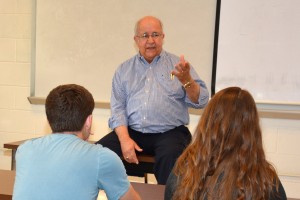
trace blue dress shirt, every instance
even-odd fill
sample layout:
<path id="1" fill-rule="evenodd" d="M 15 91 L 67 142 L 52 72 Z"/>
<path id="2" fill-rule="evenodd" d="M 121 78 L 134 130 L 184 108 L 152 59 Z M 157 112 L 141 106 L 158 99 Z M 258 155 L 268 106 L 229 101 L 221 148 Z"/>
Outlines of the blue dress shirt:
<path id="1" fill-rule="evenodd" d="M 109 127 L 112 129 L 122 125 L 128 126 L 133 129 L 145 133 L 162 133 L 172 129 L 181 125 L 187 125 L 189 121 L 188 107 L 197 108 L 202 108 L 208 103 L 209 95 L 205 82 L 201 80 L 191 65 L 190 73 L 195 82 L 200 85 L 200 92 L 198 104 L 191 102 L 187 96 L 185 91 L 181 83 L 176 77 L 172 80 L 170 75 L 175 65 L 180 61 L 179 57 L 163 50 L 160 55 L 155 57 L 150 65 L 139 53 L 119 66 L 114 75 L 112 84 L 111 103 L 111 116 L 109 120 Z"/>

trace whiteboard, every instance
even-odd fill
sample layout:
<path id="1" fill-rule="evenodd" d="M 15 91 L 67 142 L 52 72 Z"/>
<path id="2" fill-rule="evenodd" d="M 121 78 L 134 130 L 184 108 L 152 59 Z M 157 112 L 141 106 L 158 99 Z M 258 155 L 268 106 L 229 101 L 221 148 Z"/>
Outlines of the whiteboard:
<path id="1" fill-rule="evenodd" d="M 221 2 L 218 45 L 216 72 L 216 92 L 226 87 L 236 85 L 251 91 L 257 103 L 291 104 L 300 105 L 300 44 L 300 0 L 227 0 Z"/>
<path id="2" fill-rule="evenodd" d="M 165 38 L 164 43 L 164 50 L 179 55 L 185 55 L 186 60 L 190 62 L 203 80 L 207 83 L 207 87 L 210 88 L 213 52 L 214 33 L 216 6 L 216 0 L 151 0 L 90 0 L 86 1 L 78 0 L 36 0 L 36 8 L 34 29 L 35 37 L 34 54 L 32 64 L 32 84 L 31 96 L 40 97 L 46 97 L 51 89 L 61 84 L 74 83 L 82 85 L 91 91 L 96 101 L 109 102 L 110 97 L 112 77 L 119 64 L 133 56 L 138 52 L 133 39 L 135 21 L 146 15 L 153 15 L 161 19 L 164 25 Z"/>

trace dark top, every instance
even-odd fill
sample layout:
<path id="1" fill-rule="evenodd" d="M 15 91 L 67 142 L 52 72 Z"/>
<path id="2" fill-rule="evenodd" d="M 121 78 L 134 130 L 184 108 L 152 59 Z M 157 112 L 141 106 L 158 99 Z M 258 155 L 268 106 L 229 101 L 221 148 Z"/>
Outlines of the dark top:
<path id="1" fill-rule="evenodd" d="M 178 178 L 172 171 L 170 174 L 166 184 L 165 191 L 164 199 L 167 200 L 171 200 L 175 191 L 176 187 L 177 178 Z M 280 179 L 279 181 L 278 196 L 276 190 L 276 189 L 274 186 L 273 191 L 269 199 L 270 200 L 285 200 L 287 199 L 286 194 L 281 182 L 280 183 Z"/>

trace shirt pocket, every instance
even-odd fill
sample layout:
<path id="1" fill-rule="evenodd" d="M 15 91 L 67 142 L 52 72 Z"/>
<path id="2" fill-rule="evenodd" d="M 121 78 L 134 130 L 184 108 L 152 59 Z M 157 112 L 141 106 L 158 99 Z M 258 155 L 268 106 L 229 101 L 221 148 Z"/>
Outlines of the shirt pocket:
<path id="1" fill-rule="evenodd" d="M 178 98 L 182 98 L 185 96 L 185 92 L 182 87 L 181 83 L 178 81 L 177 77 L 174 76 L 172 80 L 170 72 L 164 72 L 163 74 L 162 72 L 158 78 L 159 87 L 161 87 L 162 91 L 160 92 L 165 92 L 169 96 L 177 99 Z"/>

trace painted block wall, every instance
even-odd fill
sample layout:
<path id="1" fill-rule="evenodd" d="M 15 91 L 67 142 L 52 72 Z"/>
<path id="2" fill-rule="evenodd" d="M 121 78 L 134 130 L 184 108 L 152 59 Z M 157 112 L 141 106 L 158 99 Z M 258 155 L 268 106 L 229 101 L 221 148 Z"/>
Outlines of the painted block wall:
<path id="1" fill-rule="evenodd" d="M 11 159 L 11 151 L 2 147 L 4 143 L 37 137 L 51 133 L 51 131 L 46 119 L 44 106 L 40 105 L 31 105 L 26 98 L 30 95 L 30 81 L 31 53 L 32 0 L 0 0 L 0 85 L 0 169 L 10 169 Z M 261 120 L 263 132 L 263 141 L 268 160 L 272 162 L 276 168 L 279 174 L 287 193 L 288 197 L 296 198 L 300 198 L 300 120 L 294 120 L 265 118 Z M 94 132 L 90 139 L 97 140 L 110 131 L 107 124 L 110 111 L 106 109 L 95 109 L 94 114 L 92 131 Z M 191 115 L 191 122 L 188 128 L 193 132 L 200 117 L 196 115 Z M 155 178 L 152 176 L 149 180 L 155 184 Z"/>

